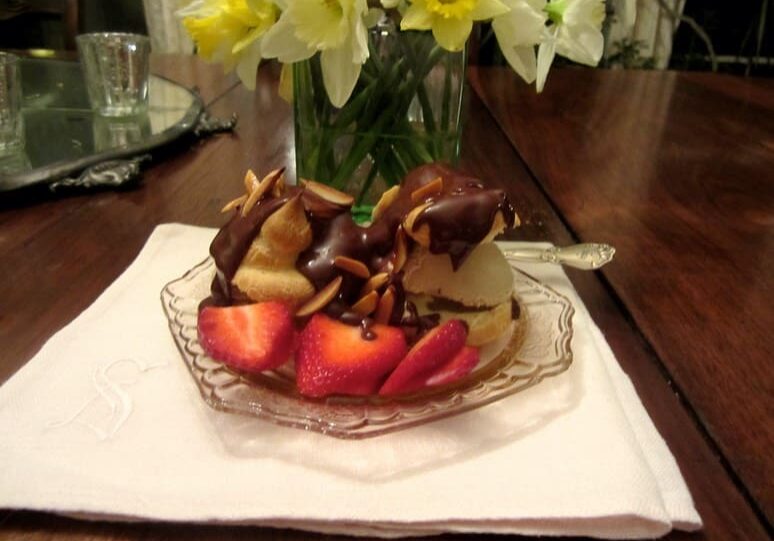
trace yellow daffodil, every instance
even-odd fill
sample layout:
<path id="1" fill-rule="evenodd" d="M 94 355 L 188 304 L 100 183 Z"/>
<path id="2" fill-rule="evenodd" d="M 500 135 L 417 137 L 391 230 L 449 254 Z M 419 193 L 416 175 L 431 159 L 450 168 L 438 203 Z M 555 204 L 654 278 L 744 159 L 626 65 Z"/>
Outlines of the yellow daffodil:
<path id="1" fill-rule="evenodd" d="M 198 54 L 205 60 L 222 63 L 226 72 L 235 69 L 241 81 L 250 89 L 255 89 L 255 75 L 257 67 L 261 60 L 261 38 L 277 20 L 278 10 L 273 2 L 266 0 L 198 0 L 179 12 L 183 19 L 183 24 L 197 46 Z"/>
<path id="2" fill-rule="evenodd" d="M 366 0 L 286 0 L 286 5 L 280 18 L 264 37 L 261 50 L 266 57 L 275 57 L 286 64 L 306 59 L 319 51 L 324 84 L 331 103 L 337 107 L 343 106 L 349 98 L 359 77 L 362 65 L 369 57 L 366 32 L 367 21 L 371 19 Z"/>
<path id="3" fill-rule="evenodd" d="M 535 48 L 544 39 L 547 16 L 544 9 L 546 0 L 503 0 L 510 10 L 506 13 L 494 18 L 492 22 L 492 27 L 503 54 L 511 67 L 528 83 L 534 82 L 536 78 L 536 59 Z"/>
<path id="4" fill-rule="evenodd" d="M 604 39 L 601 30 L 605 15 L 605 0 L 552 0 L 543 7 L 552 24 L 548 28 L 548 35 L 540 45 L 537 58 L 537 90 L 542 91 L 551 64 L 555 55 L 558 54 L 576 62 L 591 66 L 596 66 L 602 55 L 604 47 Z"/>
<path id="5" fill-rule="evenodd" d="M 499 0 L 413 0 L 403 16 L 400 27 L 404 30 L 431 30 L 437 42 L 445 49 L 452 51 L 458 51 L 462 49 L 470 34 L 474 21 L 488 20 L 508 12 L 508 7 Z"/>

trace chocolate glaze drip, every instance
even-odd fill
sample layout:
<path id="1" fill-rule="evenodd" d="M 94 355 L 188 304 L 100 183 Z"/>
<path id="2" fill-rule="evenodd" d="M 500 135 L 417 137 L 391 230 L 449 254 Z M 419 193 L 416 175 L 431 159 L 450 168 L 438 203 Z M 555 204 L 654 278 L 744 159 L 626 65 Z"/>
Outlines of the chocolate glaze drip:
<path id="1" fill-rule="evenodd" d="M 481 181 L 444 166 L 437 166 L 429 171 L 443 179 L 443 191 L 426 199 L 431 205 L 421 212 L 414 224 L 415 231 L 426 223 L 430 228 L 430 251 L 435 254 L 448 253 L 452 261 L 452 265 L 455 270 L 462 264 L 473 248 L 487 236 L 498 212 L 502 213 L 505 223 L 509 226 L 513 225 L 515 218 L 515 212 L 505 193 L 500 190 L 486 189 Z M 416 174 L 418 180 L 426 178 L 428 171 L 421 171 L 419 167 L 410 173 L 405 180 L 406 185 L 411 185 Z"/>
<path id="2" fill-rule="evenodd" d="M 427 164 L 412 170 L 403 181 L 398 197 L 369 227 L 357 226 L 346 209 L 325 201 L 308 190 L 289 187 L 282 197 L 264 199 L 243 218 L 238 212 L 217 235 L 211 246 L 210 252 L 215 260 L 218 272 L 211 289 L 215 304 L 246 302 L 231 282 L 250 244 L 267 218 L 300 191 L 313 234 L 313 244 L 298 257 L 296 268 L 319 290 L 339 275 L 343 276 L 342 286 L 337 298 L 324 309 L 327 314 L 349 324 L 362 326 L 364 337 L 373 337 L 372 321 L 352 312 L 350 308 L 358 299 L 365 280 L 340 270 L 332 264 L 337 256 L 345 256 L 364 262 L 372 275 L 389 269 L 397 233 L 406 214 L 420 203 L 411 200 L 411 193 L 440 176 L 443 180 L 443 191 L 428 196 L 423 202 L 431 205 L 418 216 L 415 228 L 427 223 L 431 232 L 430 252 L 449 253 L 455 269 L 459 267 L 473 248 L 487 236 L 497 212 L 502 212 L 507 224 L 514 224 L 515 212 L 504 192 L 485 188 L 478 179 L 463 174 L 443 164 Z M 419 316 L 412 304 L 406 302 L 401 273 L 392 274 L 388 284 L 394 287 L 396 300 L 389 324 L 400 325 L 418 337 L 438 323 L 438 317 Z"/>
<path id="3" fill-rule="evenodd" d="M 238 211 L 231 219 L 217 234 L 210 247 L 210 253 L 215 261 L 217 270 L 216 276 L 211 287 L 212 298 L 215 305 L 243 304 L 247 299 L 231 282 L 251 243 L 268 217 L 288 201 L 291 196 L 289 192 L 284 197 L 268 199 L 253 207 L 249 213 L 243 217 Z"/>
<path id="4" fill-rule="evenodd" d="M 437 297 L 433 297 L 427 304 L 427 308 L 433 311 L 449 311 L 459 313 L 471 313 L 487 311 L 493 309 L 495 306 L 480 306 L 476 307 L 468 306 L 462 303 L 449 299 Z"/>
<path id="5" fill-rule="evenodd" d="M 511 299 L 511 320 L 518 320 L 521 316 L 521 309 L 518 301 L 515 297 Z"/>
<path id="6" fill-rule="evenodd" d="M 415 304 L 410 301 L 405 301 L 405 313 L 400 322 L 400 326 L 404 329 L 407 339 L 411 344 L 418 340 L 432 328 L 436 326 L 440 323 L 440 314 L 436 313 L 427 314 L 422 316 L 419 315 Z"/>

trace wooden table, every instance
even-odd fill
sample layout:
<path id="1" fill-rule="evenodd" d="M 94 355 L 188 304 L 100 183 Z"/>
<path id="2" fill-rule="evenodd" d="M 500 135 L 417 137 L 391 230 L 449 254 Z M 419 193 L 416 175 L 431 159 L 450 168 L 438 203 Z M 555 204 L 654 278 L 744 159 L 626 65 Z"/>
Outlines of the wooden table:
<path id="1" fill-rule="evenodd" d="M 517 81 L 506 69 L 473 69 L 468 92 L 462 166 L 507 187 L 525 224 L 512 238 L 569 243 L 585 240 L 606 241 L 618 246 L 617 260 L 602 273 L 569 272 L 570 278 L 634 384 L 644 404 L 677 459 L 705 523 L 704 531 L 691 534 L 672 532 L 669 540 L 768 540 L 772 507 L 772 382 L 765 353 L 774 350 L 766 332 L 772 323 L 771 296 L 772 228 L 774 224 L 771 171 L 774 142 L 771 87 L 765 83 L 723 77 L 654 72 L 555 71 L 541 97 Z M 89 305 L 135 257 L 156 224 L 173 221 L 208 226 L 221 225 L 220 207 L 241 190 L 241 176 L 247 167 L 262 171 L 285 164 L 294 176 L 291 109 L 275 95 L 276 67 L 267 65 L 259 71 L 259 91 L 249 92 L 194 58 L 155 58 L 154 71 L 187 85 L 198 86 L 212 113 L 225 117 L 236 111 L 241 119 L 235 134 L 220 136 L 151 166 L 140 189 L 40 201 L 18 196 L 0 202 L 0 266 L 3 270 L 0 315 L 0 383 L 28 361 L 47 339 Z M 24 511 L 0 511 L 0 539 L 326 539 L 338 538 L 282 530 L 194 525 L 95 523 Z"/>

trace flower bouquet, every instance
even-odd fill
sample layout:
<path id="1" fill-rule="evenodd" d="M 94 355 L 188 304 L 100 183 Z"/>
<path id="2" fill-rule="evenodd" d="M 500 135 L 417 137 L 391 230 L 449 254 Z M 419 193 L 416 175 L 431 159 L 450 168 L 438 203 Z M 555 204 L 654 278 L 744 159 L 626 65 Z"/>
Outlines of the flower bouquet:
<path id="1" fill-rule="evenodd" d="M 555 54 L 586 65 L 597 65 L 603 51 L 602 25 L 605 15 L 605 0 L 382 0 L 380 4 L 363 0 L 196 0 L 180 12 L 185 27 L 197 45 L 199 56 L 223 64 L 225 71 L 235 70 L 247 88 L 254 89 L 256 68 L 263 58 L 275 58 L 284 64 L 280 84 L 282 96 L 293 100 L 295 126 L 297 175 L 333 185 L 354 195 L 358 205 L 369 205 L 387 187 L 398 184 L 408 170 L 424 162 L 458 160 L 461 129 L 460 115 L 464 85 L 465 47 L 475 22 L 488 22 L 507 62 L 524 80 L 542 90 Z"/>

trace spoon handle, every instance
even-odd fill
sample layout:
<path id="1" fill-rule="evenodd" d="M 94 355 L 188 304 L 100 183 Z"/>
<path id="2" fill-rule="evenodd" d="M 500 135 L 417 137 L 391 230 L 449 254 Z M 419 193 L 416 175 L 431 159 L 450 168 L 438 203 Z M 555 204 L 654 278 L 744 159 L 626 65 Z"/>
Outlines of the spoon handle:
<path id="1" fill-rule="evenodd" d="M 506 258 L 529 262 L 544 262 L 564 265 L 585 270 L 593 270 L 601 267 L 612 260 L 615 253 L 615 248 L 607 244 L 593 243 L 584 243 L 564 247 L 538 248 L 524 248 L 504 251 Z"/>

